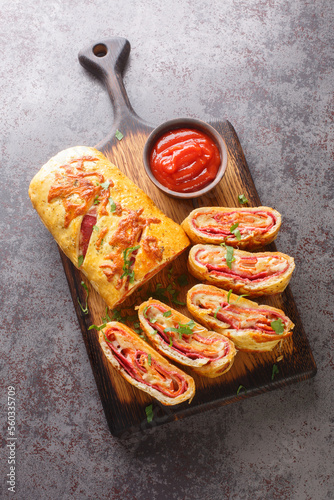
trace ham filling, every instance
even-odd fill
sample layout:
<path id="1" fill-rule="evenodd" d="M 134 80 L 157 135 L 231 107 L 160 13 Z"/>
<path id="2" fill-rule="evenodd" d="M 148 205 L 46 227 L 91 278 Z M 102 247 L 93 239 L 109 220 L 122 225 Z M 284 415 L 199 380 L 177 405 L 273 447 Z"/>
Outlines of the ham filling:
<path id="1" fill-rule="evenodd" d="M 170 331 L 165 331 L 169 326 L 178 329 L 179 325 L 176 319 L 173 319 L 173 314 L 168 318 L 163 317 L 163 313 L 170 311 L 159 304 L 153 306 L 149 306 L 145 314 L 145 318 L 149 325 L 153 328 L 166 344 L 170 345 L 174 350 L 185 356 L 193 360 L 201 358 L 206 359 L 210 362 L 219 360 L 227 355 L 230 349 L 228 344 L 219 336 L 215 336 L 211 331 L 209 336 L 204 336 L 194 330 L 192 334 L 187 335 L 183 333 L 181 336 L 178 332 Z"/>
<path id="2" fill-rule="evenodd" d="M 241 236 L 254 236 L 268 232 L 276 223 L 276 219 L 274 215 L 269 212 L 259 211 L 241 211 L 232 211 L 230 212 L 216 212 L 198 213 L 192 221 L 193 227 L 198 231 L 206 235 L 213 236 L 219 236 L 223 237 L 233 236 L 230 231 L 230 229 L 234 224 L 238 223 L 238 229 Z"/>
<path id="3" fill-rule="evenodd" d="M 186 379 L 178 372 L 172 371 L 158 362 L 146 352 L 139 349 L 121 346 L 122 338 L 128 341 L 126 333 L 116 329 L 110 329 L 105 332 L 107 340 L 107 344 L 113 355 L 125 371 L 134 379 L 139 382 L 151 387 L 166 396 L 171 398 L 175 398 L 183 394 L 187 390 L 188 386 Z M 127 346 L 130 343 L 126 342 Z"/>
<path id="4" fill-rule="evenodd" d="M 231 329 L 240 330 L 256 330 L 262 333 L 277 335 L 271 326 L 271 322 L 280 319 L 285 327 L 289 319 L 275 311 L 263 308 L 258 308 L 244 307 L 240 305 L 226 302 L 221 296 L 213 297 L 212 301 L 208 300 L 208 296 L 203 291 L 203 294 L 192 297 L 192 302 L 199 308 L 207 310 L 210 316 L 228 325 Z"/>
<path id="5" fill-rule="evenodd" d="M 238 255 L 237 251 L 233 251 L 235 260 L 232 264 L 232 270 L 227 266 L 226 259 L 226 250 L 218 247 L 216 251 L 208 251 L 204 249 L 199 249 L 195 256 L 196 261 L 201 265 L 206 267 L 210 274 L 235 278 L 244 282 L 259 282 L 275 276 L 281 275 L 287 271 L 289 264 L 282 256 L 276 255 L 252 254 L 248 256 L 242 256 Z"/>

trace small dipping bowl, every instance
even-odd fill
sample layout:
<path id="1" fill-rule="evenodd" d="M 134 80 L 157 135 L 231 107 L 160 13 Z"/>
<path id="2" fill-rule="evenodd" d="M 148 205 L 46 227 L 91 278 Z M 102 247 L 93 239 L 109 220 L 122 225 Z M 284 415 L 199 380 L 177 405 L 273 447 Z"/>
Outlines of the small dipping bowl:
<path id="1" fill-rule="evenodd" d="M 177 118 L 163 123 L 153 130 L 149 136 L 144 147 L 143 156 L 144 165 L 146 173 L 152 182 L 163 192 L 172 197 L 182 199 L 190 199 L 199 197 L 207 193 L 215 187 L 221 180 L 225 172 L 227 165 L 227 150 L 225 142 L 217 131 L 210 125 L 200 120 L 189 118 Z M 151 152 L 159 138 L 170 131 L 183 128 L 197 130 L 209 136 L 217 146 L 220 156 L 220 164 L 215 178 L 210 183 L 200 190 L 192 192 L 182 192 L 174 191 L 163 185 L 158 181 L 152 172 L 150 162 Z"/>

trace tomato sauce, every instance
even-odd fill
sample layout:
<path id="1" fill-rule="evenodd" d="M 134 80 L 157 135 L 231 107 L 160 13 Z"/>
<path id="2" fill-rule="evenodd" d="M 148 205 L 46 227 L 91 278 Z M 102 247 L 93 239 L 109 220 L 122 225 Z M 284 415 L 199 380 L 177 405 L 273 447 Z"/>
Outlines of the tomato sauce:
<path id="1" fill-rule="evenodd" d="M 150 157 L 150 164 L 151 170 L 156 179 L 164 186 L 173 191 L 186 193 L 200 190 L 212 182 L 216 177 L 221 161 L 220 154 L 217 146 L 213 140 L 206 134 L 198 130 L 192 129 L 182 128 L 167 132 L 158 139 L 153 148 Z"/>

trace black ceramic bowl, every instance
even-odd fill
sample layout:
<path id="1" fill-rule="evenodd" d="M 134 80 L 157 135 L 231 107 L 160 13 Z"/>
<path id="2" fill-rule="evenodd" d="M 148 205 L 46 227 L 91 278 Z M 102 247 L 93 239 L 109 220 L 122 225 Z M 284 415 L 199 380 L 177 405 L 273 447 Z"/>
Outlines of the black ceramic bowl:
<path id="1" fill-rule="evenodd" d="M 187 199 L 196 198 L 207 193 L 215 187 L 221 180 L 225 172 L 227 165 L 227 149 L 224 141 L 218 132 L 210 125 L 200 120 L 189 118 L 177 118 L 163 123 L 153 130 L 149 136 L 146 142 L 143 153 L 143 158 L 145 170 L 151 181 L 162 191 L 172 197 L 183 199 Z M 152 149 L 159 138 L 164 134 L 172 130 L 178 129 L 180 128 L 186 128 L 198 130 L 208 135 L 215 143 L 219 150 L 221 160 L 216 177 L 212 182 L 200 190 L 193 192 L 184 193 L 170 190 L 170 189 L 164 186 L 156 179 L 151 170 L 150 163 L 150 157 Z"/>

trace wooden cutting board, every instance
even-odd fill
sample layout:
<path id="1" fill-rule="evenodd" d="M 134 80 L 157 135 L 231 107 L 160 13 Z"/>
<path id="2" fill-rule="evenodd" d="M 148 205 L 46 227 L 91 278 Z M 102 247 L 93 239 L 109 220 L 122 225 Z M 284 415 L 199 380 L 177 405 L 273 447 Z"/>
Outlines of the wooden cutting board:
<path id="1" fill-rule="evenodd" d="M 202 378 L 192 373 L 196 384 L 196 395 L 190 404 L 184 403 L 175 407 L 165 407 L 128 383 L 106 363 L 97 340 L 98 334 L 96 330 L 87 330 L 91 324 L 101 325 L 107 306 L 83 276 L 60 251 L 84 339 L 108 423 L 113 435 L 123 437 L 142 430 L 229 403 L 314 376 L 316 372 L 316 366 L 289 286 L 283 294 L 257 300 L 259 302 L 283 309 L 295 324 L 293 336 L 272 352 L 260 354 L 238 353 L 232 368 L 227 374 L 215 379 Z M 123 84 L 122 75 L 130 50 L 130 43 L 125 38 L 112 38 L 92 45 L 79 53 L 79 62 L 88 70 L 100 78 L 107 87 L 114 108 L 114 122 L 109 136 L 96 146 L 124 173 L 149 195 L 160 209 L 177 222 L 181 222 L 195 206 L 219 206 L 230 207 L 239 206 L 238 195 L 243 193 L 249 201 L 248 206 L 260 206 L 260 201 L 235 130 L 228 121 L 209 122 L 224 137 L 228 152 L 228 164 L 226 172 L 220 184 L 207 195 L 195 200 L 181 201 L 168 197 L 156 188 L 145 174 L 142 158 L 144 144 L 153 127 L 138 117 L 130 103 Z M 134 307 L 156 292 L 159 283 L 158 292 L 163 293 L 167 301 L 173 297 L 166 289 L 169 284 L 178 292 L 178 300 L 185 301 L 187 290 L 198 282 L 188 274 L 185 281 L 187 251 L 182 256 L 158 274 L 147 284 L 133 295 L 115 311 L 107 311 L 110 317 L 122 316 L 131 326 L 136 322 Z M 86 294 L 82 281 L 89 287 L 89 314 L 83 314 L 78 302 L 85 303 Z M 153 421 L 148 424 L 145 408 L 153 404 Z M 184 306 L 176 306 L 169 302 L 171 306 L 190 316 Z M 119 141 L 115 136 L 116 129 L 121 131 L 124 137 Z M 265 249 L 275 251 L 275 245 L 271 244 Z M 279 372 L 272 375 L 275 363 Z"/>

